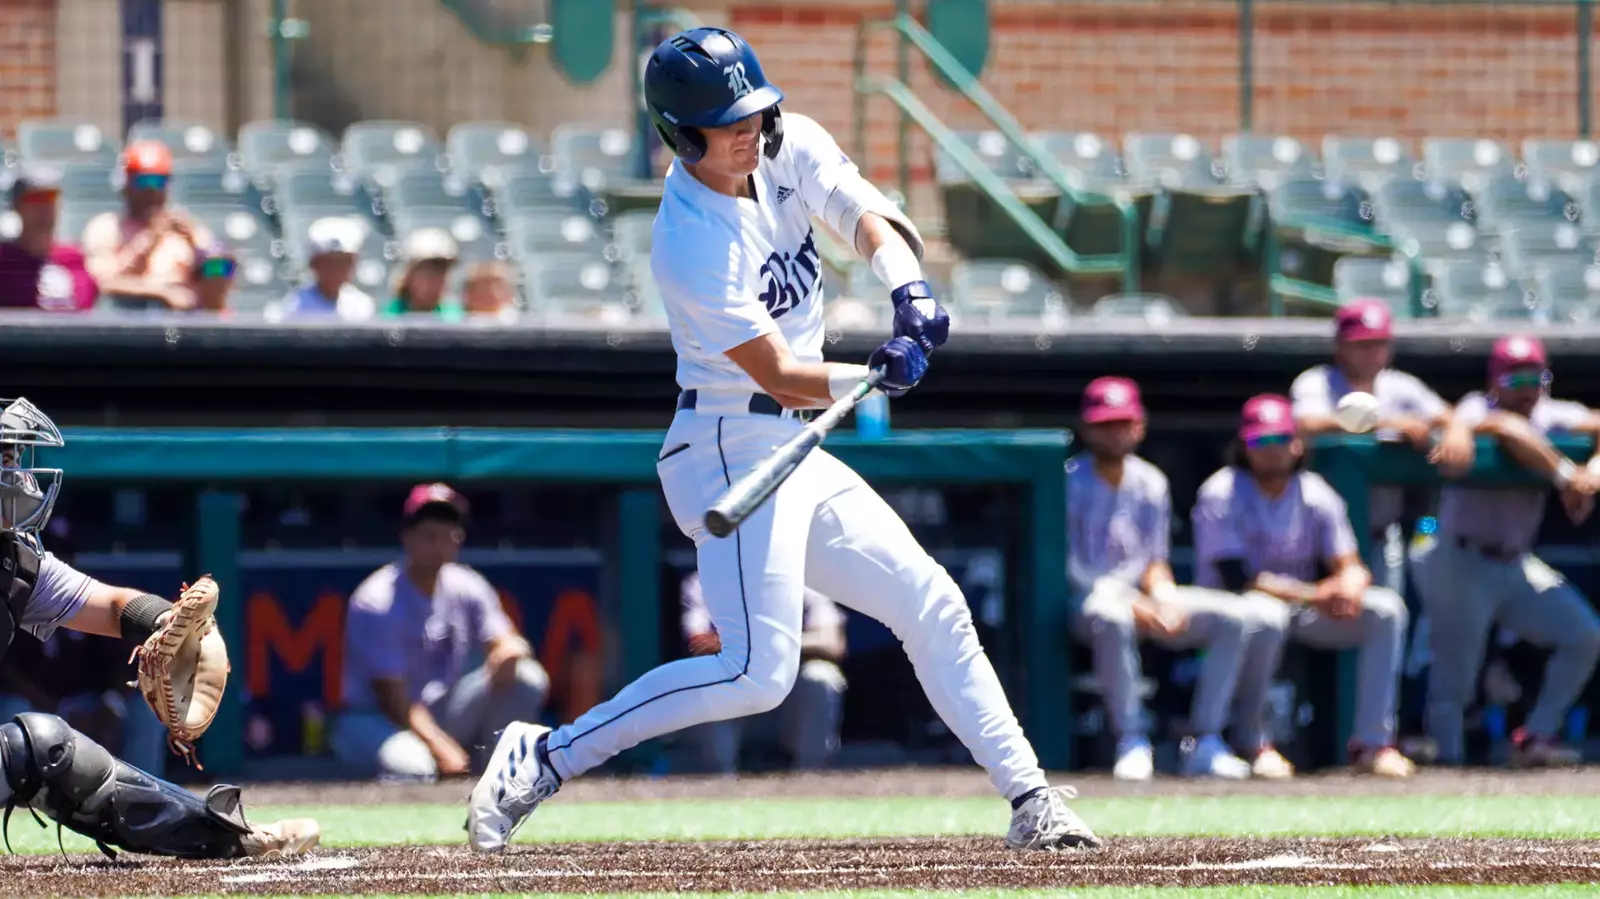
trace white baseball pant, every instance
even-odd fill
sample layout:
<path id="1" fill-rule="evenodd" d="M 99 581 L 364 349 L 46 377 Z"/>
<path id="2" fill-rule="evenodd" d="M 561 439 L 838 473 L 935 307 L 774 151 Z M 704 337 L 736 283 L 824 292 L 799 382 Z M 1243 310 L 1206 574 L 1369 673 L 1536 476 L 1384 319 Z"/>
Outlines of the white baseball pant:
<path id="1" fill-rule="evenodd" d="M 563 779 L 577 775 L 645 740 L 705 722 L 762 713 L 777 707 L 793 687 L 799 669 L 803 586 L 808 585 L 841 604 L 881 621 L 900 639 L 932 706 L 989 775 L 996 790 L 1009 800 L 1048 784 L 976 636 L 967 603 L 949 574 L 922 549 L 896 513 L 855 472 L 821 449 L 813 450 L 774 495 L 730 536 L 718 540 L 703 529 L 702 515 L 721 492 L 799 431 L 798 420 L 743 412 L 749 393 L 720 398 L 701 391 L 697 410 L 679 410 L 664 441 L 658 472 L 675 523 L 696 543 L 704 597 L 723 646 L 719 654 L 673 661 L 647 672 L 611 699 L 549 735 L 547 746 L 552 765 Z"/>

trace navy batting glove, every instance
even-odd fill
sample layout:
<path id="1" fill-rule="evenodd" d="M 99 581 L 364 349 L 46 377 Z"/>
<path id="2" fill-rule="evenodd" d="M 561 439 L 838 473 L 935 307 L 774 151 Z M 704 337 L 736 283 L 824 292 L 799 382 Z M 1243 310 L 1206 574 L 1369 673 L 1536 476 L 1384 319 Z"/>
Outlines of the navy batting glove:
<path id="1" fill-rule="evenodd" d="M 933 296 L 930 286 L 924 281 L 915 281 L 901 286 L 890 293 L 894 309 L 893 336 L 898 337 L 908 337 L 918 344 L 926 355 L 930 355 L 947 341 L 950 324 L 949 316 Z"/>
<path id="2" fill-rule="evenodd" d="M 869 358 L 868 365 L 872 369 L 882 368 L 886 371 L 879 387 L 887 396 L 898 397 L 903 395 L 918 383 L 927 371 L 929 359 L 920 346 L 908 337 L 900 336 L 893 338 L 877 348 Z"/>

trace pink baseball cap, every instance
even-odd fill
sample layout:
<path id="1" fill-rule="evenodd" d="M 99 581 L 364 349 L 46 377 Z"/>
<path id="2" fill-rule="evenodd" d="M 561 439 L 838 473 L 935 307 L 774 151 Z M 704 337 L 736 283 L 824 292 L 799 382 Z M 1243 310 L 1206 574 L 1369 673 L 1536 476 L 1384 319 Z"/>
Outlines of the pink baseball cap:
<path id="1" fill-rule="evenodd" d="M 1489 364 L 1489 373 L 1491 378 L 1497 378 L 1515 369 L 1533 367 L 1548 368 L 1548 358 L 1542 342 L 1534 337 L 1522 335 L 1512 335 L 1498 339 L 1492 347 Z"/>
<path id="2" fill-rule="evenodd" d="M 1082 399 L 1082 418 L 1085 423 L 1092 424 L 1116 421 L 1135 421 L 1144 419 L 1145 413 L 1137 385 L 1130 379 L 1118 377 L 1102 377 L 1094 380 L 1086 387 Z"/>
<path id="3" fill-rule="evenodd" d="M 406 521 L 410 521 L 424 508 L 431 505 L 442 505 L 453 509 L 457 517 L 464 518 L 467 513 L 468 505 L 464 497 L 447 484 L 443 483 L 418 484 L 411 489 L 404 504 L 402 518 Z"/>
<path id="4" fill-rule="evenodd" d="M 1252 398 L 1244 405 L 1239 436 L 1247 441 L 1266 436 L 1293 435 L 1296 430 L 1290 401 L 1282 395 L 1262 394 Z"/>
<path id="5" fill-rule="evenodd" d="M 1392 313 L 1387 304 L 1377 299 L 1361 298 L 1341 307 L 1335 315 L 1337 339 L 1343 341 L 1386 340 L 1392 338 Z"/>

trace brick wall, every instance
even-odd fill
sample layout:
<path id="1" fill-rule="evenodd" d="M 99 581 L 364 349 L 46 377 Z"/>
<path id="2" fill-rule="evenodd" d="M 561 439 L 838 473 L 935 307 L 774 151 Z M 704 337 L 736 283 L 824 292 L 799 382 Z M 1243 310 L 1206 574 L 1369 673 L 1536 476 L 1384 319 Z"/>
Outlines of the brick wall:
<path id="1" fill-rule="evenodd" d="M 57 0 L 0 0 L 0 133 L 13 137 L 18 123 L 24 119 L 55 116 L 57 108 L 56 61 L 57 44 L 56 21 Z"/>
<path id="2" fill-rule="evenodd" d="M 1532 135 L 1575 136 L 1578 129 L 1575 25 L 1572 8 L 1537 5 L 1336 3 L 1324 2 L 1257 2 L 1254 17 L 1254 130 L 1315 139 L 1327 131 L 1386 133 L 1410 139 L 1427 135 L 1487 135 L 1513 140 Z M 1241 128 L 1237 4 L 1231 0 L 1168 0 L 1158 3 L 992 1 L 993 32 L 983 83 L 1027 128 L 1123 134 L 1129 131 L 1186 131 L 1212 140 Z M 819 118 L 852 150 L 851 59 L 858 22 L 891 13 L 892 3 L 865 0 L 737 4 L 728 21 L 760 50 L 767 73 L 789 93 L 793 107 Z M 986 121 L 962 97 L 938 85 L 923 65 L 915 64 L 911 84 L 947 125 L 984 128 Z M 869 103 L 869 160 L 876 175 L 888 174 L 894 156 L 895 114 L 889 102 L 876 98 Z M 869 44 L 870 71 L 885 76 L 894 72 L 892 44 L 886 35 Z M 918 138 L 913 154 L 920 175 L 927 175 L 928 143 Z"/>

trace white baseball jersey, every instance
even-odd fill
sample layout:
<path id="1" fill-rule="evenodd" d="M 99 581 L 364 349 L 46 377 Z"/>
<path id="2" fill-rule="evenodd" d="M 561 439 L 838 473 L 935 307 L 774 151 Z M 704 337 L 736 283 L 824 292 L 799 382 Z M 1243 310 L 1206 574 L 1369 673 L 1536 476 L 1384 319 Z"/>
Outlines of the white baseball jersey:
<path id="1" fill-rule="evenodd" d="M 1102 577 L 1110 577 L 1135 588 L 1152 562 L 1165 561 L 1169 558 L 1171 503 L 1167 478 L 1157 466 L 1133 454 L 1125 458 L 1122 482 L 1114 488 L 1096 472 L 1092 456 L 1086 453 L 1075 456 L 1067 461 L 1069 551 L 1069 573 L 1080 590 L 1088 590 Z"/>
<path id="2" fill-rule="evenodd" d="M 1290 479 L 1286 490 L 1276 498 L 1265 496 L 1249 473 L 1233 467 L 1224 467 L 1202 484 L 1192 513 L 1196 562 L 1196 584 L 1216 588 L 1224 586 L 1215 563 L 1232 558 L 1244 559 L 1248 577 L 1270 572 L 1307 581 L 1316 580 L 1319 562 L 1326 563 L 1355 551 L 1357 546 L 1344 501 L 1321 476 L 1303 470 Z"/>
<path id="3" fill-rule="evenodd" d="M 759 391 L 753 380 L 724 355 L 726 351 L 765 334 L 780 332 L 799 361 L 821 362 L 825 323 L 821 300 L 822 268 L 812 223 L 841 179 L 857 170 L 827 131 L 807 116 L 784 112 L 785 137 L 776 160 L 763 155 L 752 179 L 756 200 L 729 196 L 712 190 L 674 161 L 666 176 L 662 202 L 654 222 L 651 268 L 663 301 L 678 362 L 677 381 L 681 388 Z"/>

